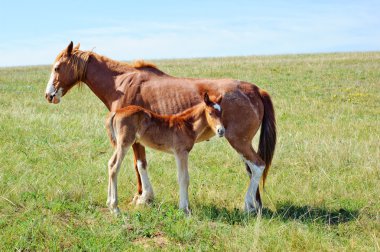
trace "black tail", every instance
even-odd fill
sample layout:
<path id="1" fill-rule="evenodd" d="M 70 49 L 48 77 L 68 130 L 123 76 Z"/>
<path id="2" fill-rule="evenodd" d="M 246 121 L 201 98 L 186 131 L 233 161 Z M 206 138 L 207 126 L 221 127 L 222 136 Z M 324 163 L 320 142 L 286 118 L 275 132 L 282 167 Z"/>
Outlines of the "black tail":
<path id="1" fill-rule="evenodd" d="M 276 124 L 274 108 L 270 97 L 268 93 L 264 90 L 259 90 L 260 96 L 264 106 L 264 114 L 262 123 L 261 128 L 260 140 L 259 141 L 258 155 L 262 158 L 265 163 L 265 167 L 263 175 L 263 187 L 265 186 L 265 182 L 269 169 L 271 165 L 275 149 L 276 141 Z"/>

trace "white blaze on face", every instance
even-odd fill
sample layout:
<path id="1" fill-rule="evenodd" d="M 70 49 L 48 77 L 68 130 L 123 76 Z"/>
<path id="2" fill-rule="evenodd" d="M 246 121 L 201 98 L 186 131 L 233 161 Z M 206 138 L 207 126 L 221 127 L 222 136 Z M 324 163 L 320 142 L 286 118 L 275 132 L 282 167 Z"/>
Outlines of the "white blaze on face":
<path id="1" fill-rule="evenodd" d="M 54 84 L 55 74 L 54 69 L 52 72 L 46 88 L 46 91 L 45 91 L 47 95 L 51 95 L 53 94 L 55 90 L 53 84 Z"/>
<path id="2" fill-rule="evenodd" d="M 62 95 L 63 90 L 64 89 L 60 88 L 56 91 L 54 86 L 54 82 L 56 75 L 55 71 L 54 69 L 58 67 L 59 63 L 60 62 L 56 62 L 52 70 L 49 81 L 48 82 L 46 88 L 45 93 L 48 98 L 51 96 L 54 96 L 52 100 L 53 103 L 59 103 Z"/>
<path id="3" fill-rule="evenodd" d="M 221 109 L 221 106 L 217 103 L 216 102 L 213 106 L 213 108 L 219 111 L 220 113 Z"/>
<path id="4" fill-rule="evenodd" d="M 221 123 L 220 121 L 220 125 L 219 123 L 216 127 L 216 131 L 219 136 L 219 137 L 223 137 L 225 132 L 225 128 L 224 127 Z M 221 107 L 218 103 L 214 103 L 213 108 L 218 111 L 221 112 Z"/>

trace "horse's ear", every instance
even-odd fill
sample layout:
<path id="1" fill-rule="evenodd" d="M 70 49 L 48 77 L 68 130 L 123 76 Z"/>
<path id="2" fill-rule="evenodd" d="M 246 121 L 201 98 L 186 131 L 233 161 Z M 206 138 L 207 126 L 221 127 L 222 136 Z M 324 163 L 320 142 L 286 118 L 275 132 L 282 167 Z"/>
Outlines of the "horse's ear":
<path id="1" fill-rule="evenodd" d="M 80 44 L 81 43 L 77 43 L 77 45 L 72 49 L 76 50 L 79 50 Z"/>
<path id="2" fill-rule="evenodd" d="M 66 52 L 67 56 L 70 56 L 72 52 L 73 48 L 73 43 L 72 40 L 66 49 Z"/>
<path id="3" fill-rule="evenodd" d="M 207 106 L 211 106 L 214 104 L 210 101 L 207 91 L 204 95 L 204 102 L 205 102 Z"/>

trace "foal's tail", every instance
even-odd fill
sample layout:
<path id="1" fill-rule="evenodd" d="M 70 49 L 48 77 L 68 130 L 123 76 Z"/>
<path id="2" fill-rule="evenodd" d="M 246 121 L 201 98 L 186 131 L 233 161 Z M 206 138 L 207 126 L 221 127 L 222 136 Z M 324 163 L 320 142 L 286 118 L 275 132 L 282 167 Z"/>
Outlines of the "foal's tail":
<path id="1" fill-rule="evenodd" d="M 113 147 L 117 146 L 116 145 L 116 137 L 115 130 L 113 126 L 113 120 L 116 113 L 117 112 L 110 112 L 107 117 L 106 122 L 106 127 L 109 138 Z"/>
<path id="2" fill-rule="evenodd" d="M 265 167 L 263 175 L 263 188 L 265 185 L 265 181 L 271 164 L 275 149 L 276 141 L 276 124 L 274 108 L 270 97 L 268 93 L 264 90 L 259 89 L 259 93 L 264 106 L 264 112 L 263 119 L 261 127 L 261 132 L 259 141 L 258 154 L 263 160 L 265 163 Z"/>

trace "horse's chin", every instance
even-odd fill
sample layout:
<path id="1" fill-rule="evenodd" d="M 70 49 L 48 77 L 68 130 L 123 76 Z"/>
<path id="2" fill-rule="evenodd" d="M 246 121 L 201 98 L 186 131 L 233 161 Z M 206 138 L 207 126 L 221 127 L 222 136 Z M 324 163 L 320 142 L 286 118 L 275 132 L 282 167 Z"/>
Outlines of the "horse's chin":
<path id="1" fill-rule="evenodd" d="M 53 104 L 57 104 L 60 103 L 60 98 L 59 98 L 55 96 L 54 98 L 53 96 L 52 102 Z"/>

